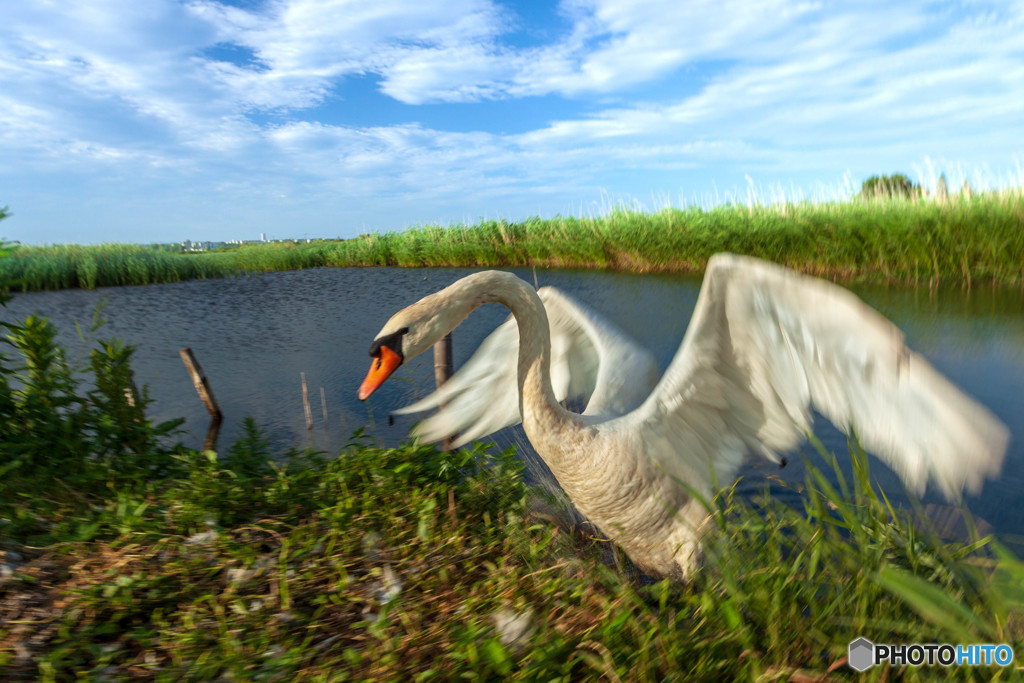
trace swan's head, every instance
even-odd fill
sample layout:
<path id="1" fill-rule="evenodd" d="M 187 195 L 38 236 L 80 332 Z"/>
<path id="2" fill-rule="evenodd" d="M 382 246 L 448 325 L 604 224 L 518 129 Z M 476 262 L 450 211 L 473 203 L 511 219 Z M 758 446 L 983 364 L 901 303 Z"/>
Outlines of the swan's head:
<path id="1" fill-rule="evenodd" d="M 359 390 L 358 399 L 364 400 L 374 393 L 389 376 L 406 361 L 429 349 L 461 321 L 468 312 L 461 306 L 451 306 L 452 298 L 449 288 L 428 296 L 395 314 L 383 327 L 370 346 L 369 353 L 373 360 L 369 371 Z"/>

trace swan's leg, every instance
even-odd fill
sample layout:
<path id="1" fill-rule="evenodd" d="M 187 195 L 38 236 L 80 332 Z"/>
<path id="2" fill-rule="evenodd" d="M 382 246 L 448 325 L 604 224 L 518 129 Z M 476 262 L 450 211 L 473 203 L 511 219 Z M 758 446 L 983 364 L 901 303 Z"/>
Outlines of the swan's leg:
<path id="1" fill-rule="evenodd" d="M 707 508 L 703 502 L 697 499 L 692 499 L 677 512 L 676 517 L 681 523 L 677 527 L 671 538 L 673 545 L 673 556 L 675 563 L 679 568 L 680 575 L 676 578 L 684 581 L 689 579 L 700 567 L 703 559 L 702 540 L 710 528 L 713 522 Z"/>

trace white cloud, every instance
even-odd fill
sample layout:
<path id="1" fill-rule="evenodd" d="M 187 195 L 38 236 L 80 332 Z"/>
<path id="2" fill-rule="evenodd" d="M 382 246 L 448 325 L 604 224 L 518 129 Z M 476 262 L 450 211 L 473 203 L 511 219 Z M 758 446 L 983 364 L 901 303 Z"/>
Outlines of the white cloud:
<path id="1" fill-rule="evenodd" d="M 252 49 L 259 66 L 216 65 L 211 72 L 257 107 L 306 107 L 322 102 L 336 80 L 347 75 L 374 73 L 380 77 L 382 92 L 405 103 L 462 102 L 554 93 L 573 96 L 591 92 L 607 93 L 666 75 L 681 66 L 708 59 L 730 59 L 767 50 L 767 41 L 818 9 L 812 2 L 794 5 L 783 0 L 736 0 L 696 3 L 657 0 L 623 3 L 607 0 L 563 3 L 563 11 L 572 22 L 571 31 L 546 45 L 517 50 L 502 44 L 502 37 L 516 24 L 509 12 L 486 0 L 464 0 L 443 5 L 402 0 L 340 2 L 329 0 L 298 0 L 272 3 L 263 12 L 255 13 L 207 0 L 190 4 L 190 11 L 213 27 L 220 41 Z"/>
<path id="2" fill-rule="evenodd" d="M 906 5 L 895 9 L 832 16 L 811 24 L 788 41 L 786 49 L 767 61 L 749 61 L 741 57 L 745 51 L 761 52 L 757 47 L 737 47 L 738 60 L 692 96 L 629 107 L 606 109 L 589 118 L 562 120 L 522 136 L 525 144 L 564 146 L 602 144 L 611 137 L 626 140 L 692 140 L 708 137 L 762 139 L 789 146 L 825 145 L 851 139 L 875 143 L 897 134 L 912 139 L 925 135 L 936 138 L 958 124 L 960 137 L 988 136 L 982 125 L 1004 116 L 1024 99 L 1024 72 L 1020 58 L 1019 32 L 1012 24 L 985 22 L 983 30 L 961 26 L 924 42 L 895 49 L 887 46 L 906 32 L 926 29 L 930 19 Z M 822 42 L 832 47 L 823 51 Z"/>
<path id="3" fill-rule="evenodd" d="M 513 55 L 502 56 L 478 44 L 471 44 L 432 49 L 411 50 L 401 56 L 385 70 L 385 76 L 380 91 L 397 100 L 410 104 L 421 104 L 427 102 L 473 102 L 488 99 L 502 99 L 508 96 L 508 82 L 517 75 L 517 62 L 521 61 Z"/>
<path id="4" fill-rule="evenodd" d="M 46 115 L 49 131 L 36 137 L 35 144 L 44 149 L 54 138 L 87 140 L 100 136 L 109 138 L 103 146 L 109 148 L 130 139 L 127 129 L 148 134 L 153 142 L 174 143 L 199 141 L 210 136 L 211 121 L 216 128 L 220 119 L 231 112 L 231 104 L 225 103 L 189 61 L 193 53 L 214 38 L 205 26 L 188 17 L 176 2 L 140 3 L 106 1 L 57 7 L 46 3 L 22 3 L 16 10 L 6 12 L 9 22 L 0 42 L 0 69 L 6 75 L 5 88 L 10 96 Z"/>
<path id="5" fill-rule="evenodd" d="M 1024 9 L 1018 5 L 878 2 L 836 6 L 775 0 L 710 2 L 577 0 L 560 5 L 568 27 L 542 43 L 518 48 L 508 36 L 523 20 L 491 0 L 455 0 L 445 5 L 408 0 L 272 0 L 251 12 L 208 0 L 104 1 L 67 5 L 25 1 L 8 10 L 0 35 L 0 175 L 68 169 L 106 173 L 238 205 L 261 206 L 274 201 L 330 201 L 395 226 L 396 210 L 428 221 L 439 213 L 494 202 L 492 214 L 537 213 L 536 201 L 575 202 L 609 189 L 677 192 L 695 177 L 728 181 L 750 172 L 775 177 L 801 173 L 830 174 L 901 171 L 928 155 L 952 165 L 971 158 L 999 162 L 1022 151 L 1024 86 Z M 448 125 L 416 123 L 417 109 L 396 125 L 343 125 L 344 113 L 332 108 L 349 78 L 368 75 L 378 78 L 381 95 L 407 104 L 458 103 L 470 114 Z M 472 117 L 473 102 L 542 96 L 560 106 L 558 119 L 507 135 Z"/>
<path id="6" fill-rule="evenodd" d="M 262 13 L 249 12 L 208 0 L 191 3 L 189 10 L 215 28 L 220 41 L 251 49 L 259 62 L 258 69 L 220 64 L 211 71 L 243 97 L 255 88 L 258 95 L 248 100 L 256 107 L 306 107 L 320 103 L 340 77 L 373 73 L 384 75 L 386 82 L 394 69 L 397 80 L 422 78 L 428 92 L 432 87 L 430 80 L 446 83 L 441 99 L 465 99 L 464 72 L 456 72 L 447 78 L 437 73 L 437 67 L 447 67 L 449 62 L 436 60 L 437 55 L 467 54 L 476 43 L 490 41 L 504 27 L 504 13 L 486 0 L 457 0 L 442 4 L 404 0 L 298 0 L 270 3 Z M 427 100 L 427 95 L 395 83 L 385 87 L 387 92 L 413 104 Z M 428 63 L 420 68 L 409 55 L 419 55 Z M 476 50 L 475 57 L 488 57 Z M 478 81 L 490 80 L 489 74 Z"/>

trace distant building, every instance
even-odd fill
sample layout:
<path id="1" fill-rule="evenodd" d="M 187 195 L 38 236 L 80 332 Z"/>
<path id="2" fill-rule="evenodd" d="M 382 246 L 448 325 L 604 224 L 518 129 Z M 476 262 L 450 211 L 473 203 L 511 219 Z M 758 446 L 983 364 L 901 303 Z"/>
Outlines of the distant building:
<path id="1" fill-rule="evenodd" d="M 213 250 L 226 246 L 224 242 L 216 241 L 197 241 L 185 240 L 179 244 L 182 251 L 191 252 L 199 252 Z"/>

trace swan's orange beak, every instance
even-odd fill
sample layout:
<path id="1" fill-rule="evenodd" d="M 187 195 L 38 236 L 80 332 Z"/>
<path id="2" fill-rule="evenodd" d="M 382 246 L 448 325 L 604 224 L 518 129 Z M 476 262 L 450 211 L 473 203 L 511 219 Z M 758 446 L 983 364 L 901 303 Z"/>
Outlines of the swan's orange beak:
<path id="1" fill-rule="evenodd" d="M 381 345 L 379 349 L 379 354 L 372 362 L 370 370 L 359 389 L 358 396 L 359 400 L 365 400 L 377 390 L 381 385 L 402 363 L 402 357 L 387 346 Z"/>

